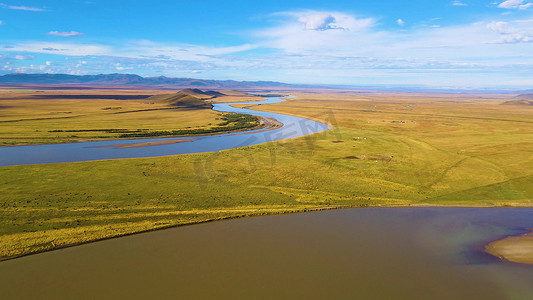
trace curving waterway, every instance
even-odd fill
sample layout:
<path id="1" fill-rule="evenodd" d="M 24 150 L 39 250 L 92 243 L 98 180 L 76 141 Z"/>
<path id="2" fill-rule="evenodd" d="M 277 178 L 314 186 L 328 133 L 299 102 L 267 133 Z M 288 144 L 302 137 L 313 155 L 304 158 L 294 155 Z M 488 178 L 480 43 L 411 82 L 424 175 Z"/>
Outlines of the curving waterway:
<path id="1" fill-rule="evenodd" d="M 214 111 L 248 114 L 268 118 L 272 118 L 284 124 L 280 127 L 270 130 L 258 129 L 249 131 L 215 135 L 191 136 L 176 138 L 159 138 L 120 140 L 114 140 L 61 144 L 6 147 L 0 147 L 0 166 L 4 166 L 38 164 L 87 161 L 111 159 L 150 157 L 196 153 L 213 152 L 298 137 L 331 129 L 328 125 L 303 118 L 269 112 L 257 111 L 245 108 L 236 108 L 231 105 L 259 105 L 275 103 L 286 101 L 278 97 L 270 97 L 263 101 L 239 103 L 220 103 L 212 105 Z M 159 142 L 169 140 L 185 140 L 181 143 L 163 144 L 146 147 L 112 147 L 118 144 L 122 145 Z"/>

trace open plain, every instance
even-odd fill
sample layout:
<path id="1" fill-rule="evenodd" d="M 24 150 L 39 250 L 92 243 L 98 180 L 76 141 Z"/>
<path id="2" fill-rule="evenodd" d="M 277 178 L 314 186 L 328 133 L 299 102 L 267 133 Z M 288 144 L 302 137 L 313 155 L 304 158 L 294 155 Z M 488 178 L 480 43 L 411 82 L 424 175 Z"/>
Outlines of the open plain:
<path id="1" fill-rule="evenodd" d="M 510 95 L 479 95 L 347 92 L 329 90 L 311 93 L 287 92 L 295 97 L 280 103 L 257 106 L 253 108 L 312 119 L 329 124 L 332 130 L 299 138 L 212 153 L 72 163 L 2 167 L 0 173 L 0 257 L 7 258 L 108 238 L 175 226 L 237 217 L 351 207 L 388 206 L 533 206 L 533 111 L 530 106 L 504 105 Z M 3 90 L 0 105 L 0 139 L 5 145 L 66 142 L 95 139 L 94 132 L 67 133 L 50 131 L 68 129 L 146 129 L 157 130 L 206 128 L 219 121 L 220 113 L 205 109 L 165 109 L 164 105 L 141 99 L 130 99 L 132 95 L 150 96 L 169 91 L 81 90 L 53 91 L 54 95 L 87 95 L 76 99 L 32 99 L 36 91 Z M 262 98 L 234 92 L 233 98 L 214 98 L 209 101 L 235 102 Z M 118 138 L 117 134 L 109 133 L 105 138 Z M 106 94 L 118 99 L 94 96 Z"/>

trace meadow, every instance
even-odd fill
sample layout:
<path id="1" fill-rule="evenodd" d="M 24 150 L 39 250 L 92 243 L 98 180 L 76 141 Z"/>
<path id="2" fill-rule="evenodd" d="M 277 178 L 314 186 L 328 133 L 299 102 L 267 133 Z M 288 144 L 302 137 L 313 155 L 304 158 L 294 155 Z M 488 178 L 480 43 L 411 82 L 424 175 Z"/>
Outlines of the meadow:
<path id="1" fill-rule="evenodd" d="M 149 97 L 153 95 L 168 93 L 170 91 L 152 90 L 119 90 L 101 89 L 79 90 L 24 90 L 0 89 L 0 146 L 62 143 L 125 138 L 163 136 L 185 136 L 193 134 L 205 134 L 237 130 L 256 126 L 259 124 L 237 124 L 237 122 L 227 123 L 223 114 L 211 110 L 209 106 L 203 109 L 170 106 L 166 103 Z M 234 91 L 228 91 L 228 95 L 219 101 L 232 102 L 262 99 Z"/>
<path id="2" fill-rule="evenodd" d="M 382 206 L 533 206 L 533 108 L 517 105 L 501 105 L 509 96 L 491 95 L 411 94 L 337 92 L 317 93 L 292 92 L 296 97 L 285 102 L 260 106 L 256 109 L 299 116 L 329 123 L 333 130 L 300 138 L 213 153 L 147 158 L 25 166 L 1 167 L 0 174 L 0 257 L 7 258 L 112 237 L 181 225 L 238 217 L 336 208 Z M 139 119 L 135 120 L 135 126 L 158 129 L 167 126 L 204 126 L 218 117 L 217 112 L 203 111 L 201 119 L 195 111 L 171 112 L 157 110 L 146 115 L 146 123 Z M 60 100 L 55 104 L 58 110 L 75 111 L 79 100 L 68 105 Z M 22 132 L 17 123 L 0 123 L 3 132 Z M 78 127 L 95 127 L 96 123 L 87 125 L 81 117 Z M 124 101 L 112 105 L 125 107 Z M 63 126 L 61 122 L 67 118 L 52 121 Z"/>

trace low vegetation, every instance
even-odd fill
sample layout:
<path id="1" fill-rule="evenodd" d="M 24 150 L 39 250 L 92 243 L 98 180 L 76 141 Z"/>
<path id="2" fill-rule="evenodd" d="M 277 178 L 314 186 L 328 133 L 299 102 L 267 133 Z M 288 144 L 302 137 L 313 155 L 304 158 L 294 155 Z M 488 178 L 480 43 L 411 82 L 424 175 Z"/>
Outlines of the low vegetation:
<path id="1" fill-rule="evenodd" d="M 1 167 L 0 175 L 0 256 L 9 257 L 137 232 L 193 223 L 237 217 L 344 207 L 431 205 L 458 206 L 533 206 L 533 111 L 510 105 L 502 106 L 503 99 L 444 95 L 338 94 L 296 94 L 297 98 L 282 103 L 260 106 L 256 108 L 310 118 L 331 124 L 333 130 L 300 138 L 219 152 L 164 157 L 26 166 Z"/>
<path id="2" fill-rule="evenodd" d="M 258 118 L 254 116 L 243 114 L 227 113 L 225 114 L 221 114 L 219 119 L 223 121 L 213 127 L 175 130 L 157 131 L 146 129 L 88 129 L 66 130 L 50 130 L 49 132 L 55 133 L 62 132 L 71 133 L 90 132 L 118 134 L 117 138 L 159 137 L 172 137 L 177 136 L 200 135 L 211 134 L 248 129 L 256 127 L 260 125 Z M 96 139 L 99 136 L 95 136 Z"/>
<path id="3" fill-rule="evenodd" d="M 211 110 L 213 101 L 230 102 L 234 100 L 239 102 L 242 98 L 257 100 L 262 98 L 229 91 L 227 96 L 223 93 L 211 91 L 205 92 L 195 89 L 189 89 L 170 94 L 156 91 L 70 90 L 66 91 L 56 90 L 46 91 L 14 90 L 0 89 L 0 146 L 64 143 L 94 140 L 143 137 L 182 136 L 201 134 L 213 134 L 248 129 L 260 125 L 257 117 L 228 114 L 222 114 Z M 227 122 L 231 117 L 236 120 Z"/>
<path id="4" fill-rule="evenodd" d="M 155 137 L 181 136 L 213 134 L 254 128 L 260 125 L 258 118 L 254 116 L 243 114 L 224 114 L 219 118 L 224 121 L 215 126 L 207 128 L 186 129 L 166 131 L 154 131 L 142 130 L 123 132 L 118 136 L 121 138 Z"/>

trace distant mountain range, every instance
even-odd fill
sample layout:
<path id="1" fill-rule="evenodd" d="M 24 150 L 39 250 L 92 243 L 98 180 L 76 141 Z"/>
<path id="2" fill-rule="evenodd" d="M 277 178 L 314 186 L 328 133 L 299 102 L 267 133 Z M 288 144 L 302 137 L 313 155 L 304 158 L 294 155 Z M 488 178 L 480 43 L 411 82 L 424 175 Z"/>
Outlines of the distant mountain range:
<path id="1" fill-rule="evenodd" d="M 156 77 L 143 77 L 133 74 L 110 74 L 88 75 L 48 74 L 25 74 L 17 73 L 0 76 L 0 85 L 7 86 L 11 85 L 22 86 L 65 86 L 94 87 L 136 87 L 159 88 L 170 88 L 174 89 L 178 88 L 197 87 L 203 88 L 220 89 L 253 88 L 274 88 L 305 87 L 301 86 L 271 81 L 245 81 L 223 80 L 209 80 L 186 78 L 174 78 L 162 76 Z"/>
<path id="2" fill-rule="evenodd" d="M 392 91 L 396 92 L 463 93 L 492 93 L 515 94 L 532 94 L 533 90 L 491 89 L 464 89 L 434 88 L 419 86 L 373 85 L 375 86 L 334 85 L 290 84 L 272 81 L 246 81 L 224 80 L 212 80 L 188 78 L 177 78 L 161 76 L 157 77 L 143 77 L 133 74 L 117 74 L 79 75 L 57 74 L 30 74 L 16 73 L 0 76 L 0 86 L 38 87 L 43 89 L 52 88 L 132 88 L 175 89 L 196 88 L 218 90 L 247 89 L 251 90 L 304 89 L 310 88 L 319 89 L 329 89 L 355 91 Z"/>

